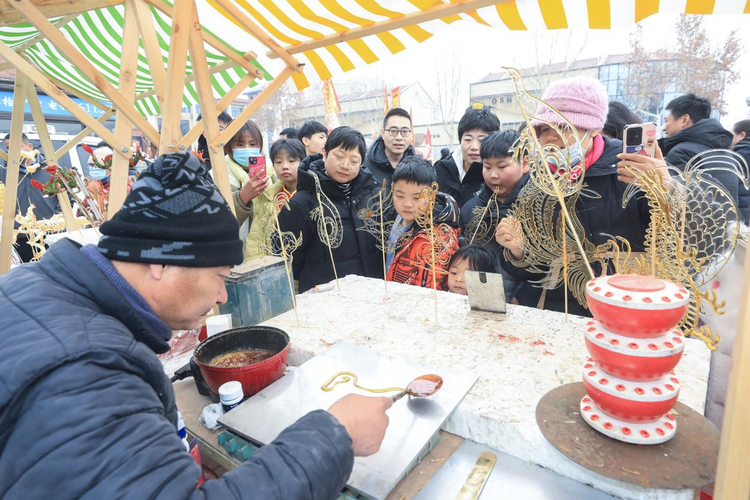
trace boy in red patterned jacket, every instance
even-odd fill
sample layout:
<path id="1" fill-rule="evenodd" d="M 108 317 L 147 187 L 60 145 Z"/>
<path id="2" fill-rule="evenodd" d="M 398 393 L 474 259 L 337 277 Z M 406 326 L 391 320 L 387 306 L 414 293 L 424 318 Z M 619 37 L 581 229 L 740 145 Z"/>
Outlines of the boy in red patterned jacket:
<path id="1" fill-rule="evenodd" d="M 435 170 L 429 160 L 414 156 L 406 159 L 397 167 L 393 175 L 392 184 L 394 208 L 398 215 L 390 233 L 387 247 L 388 251 L 386 260 L 387 280 L 429 288 L 433 288 L 433 277 L 432 260 L 433 248 L 426 228 L 420 227 L 416 221 L 418 210 L 424 210 L 425 201 L 419 199 L 423 188 L 430 188 L 436 179 Z M 438 192 L 433 213 L 436 240 L 435 247 L 435 267 L 436 289 L 447 290 L 447 266 L 453 254 L 458 250 L 460 233 L 459 224 L 459 208 L 455 200 L 449 195 Z"/>

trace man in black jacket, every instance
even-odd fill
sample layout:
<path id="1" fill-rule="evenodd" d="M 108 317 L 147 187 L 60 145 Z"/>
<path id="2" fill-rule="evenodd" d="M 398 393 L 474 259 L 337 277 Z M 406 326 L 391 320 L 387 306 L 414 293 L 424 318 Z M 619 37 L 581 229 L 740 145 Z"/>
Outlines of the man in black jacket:
<path id="1" fill-rule="evenodd" d="M 483 183 L 482 166 L 480 155 L 480 147 L 483 140 L 490 134 L 500 129 L 500 122 L 496 115 L 487 109 L 481 108 L 469 108 L 458 123 L 458 136 L 460 143 L 460 147 L 456 149 L 452 155 L 442 158 L 435 163 L 435 167 L 440 191 L 450 195 L 462 206 L 477 192 Z"/>
<path id="2" fill-rule="evenodd" d="M 293 254 L 293 270 L 295 279 L 299 279 L 299 293 L 304 292 L 317 285 L 331 282 L 336 276 L 341 277 L 351 274 L 375 278 L 383 278 L 382 252 L 377 248 L 375 237 L 366 231 L 361 230 L 366 224 L 357 214 L 361 209 L 365 209 L 381 187 L 373 178 L 371 173 L 361 167 L 366 150 L 366 143 L 361 133 L 349 127 L 343 126 L 334 129 L 328 137 L 323 154 L 305 158 L 299 165 L 297 191 L 289 203 L 289 210 L 282 210 L 279 215 L 280 230 L 302 236 L 301 244 Z M 324 216 L 333 220 L 335 226 L 332 231 L 338 234 L 329 252 L 328 242 L 325 234 L 320 234 L 317 216 L 313 216 L 313 212 L 319 210 L 318 184 L 325 204 Z M 335 273 L 331 257 L 331 253 L 335 264 Z"/>
<path id="3" fill-rule="evenodd" d="M 742 156 L 748 167 L 750 167 L 750 119 L 737 122 L 732 128 L 733 135 L 732 146 L 732 150 L 736 153 Z M 750 225 L 750 190 L 743 185 L 741 183 L 738 187 L 738 199 L 742 222 L 747 225 Z"/>
<path id="4" fill-rule="evenodd" d="M 377 182 L 381 185 L 384 179 L 387 183 L 387 188 L 390 189 L 392 177 L 395 169 L 404 159 L 414 155 L 415 150 L 411 143 L 412 133 L 412 125 L 411 118 L 408 112 L 401 108 L 396 107 L 389 110 L 384 119 L 381 135 L 373 142 L 366 155 L 364 163 L 364 168 L 369 171 Z"/>
<path id="5" fill-rule="evenodd" d="M 724 128 L 717 120 L 710 118 L 711 110 L 711 104 L 707 99 L 698 97 L 691 93 L 674 99 L 667 104 L 664 128 L 667 137 L 659 140 L 659 145 L 667 163 L 684 171 L 688 162 L 695 157 L 706 151 L 714 149 L 730 149 L 732 142 L 732 134 Z M 713 178 L 724 186 L 732 198 L 737 202 L 738 196 L 738 177 L 730 172 L 721 172 L 713 170 L 710 174 Z M 707 162 L 702 168 L 712 167 L 712 162 Z"/>
<path id="6" fill-rule="evenodd" d="M 193 329 L 206 311 L 228 299 L 224 281 L 232 266 L 244 261 L 238 223 L 201 162 L 189 153 L 161 156 L 141 174 L 119 212 L 101 226 L 102 237 L 98 244 L 83 247 L 66 238 L 51 247 L 39 263 L 21 265 L 0 279 L 0 423 L 0 488 L 3 498 L 265 499 L 282 498 L 326 500 L 336 497 L 351 472 L 355 455 L 369 456 L 379 450 L 388 420 L 385 412 L 392 400 L 349 395 L 326 410 L 309 412 L 236 469 L 197 488 L 201 472 L 177 435 L 177 414 L 174 391 L 156 354 L 167 352 L 173 329 Z"/>

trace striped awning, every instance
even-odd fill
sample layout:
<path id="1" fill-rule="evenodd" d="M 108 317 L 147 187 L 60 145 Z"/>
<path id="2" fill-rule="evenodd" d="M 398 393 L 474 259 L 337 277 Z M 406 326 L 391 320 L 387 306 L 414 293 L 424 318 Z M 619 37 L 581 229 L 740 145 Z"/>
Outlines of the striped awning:
<path id="1" fill-rule="evenodd" d="M 291 76 L 299 91 L 312 84 L 388 57 L 426 40 L 451 23 L 462 21 L 476 23 L 508 30 L 551 30 L 572 28 L 611 29 L 627 27 L 656 13 L 728 14 L 750 13 L 750 0 L 519 0 L 499 3 L 467 0 L 480 8 L 423 22 L 409 23 L 410 18 L 419 21 L 419 15 L 446 7 L 447 1 L 434 0 L 198 0 L 199 17 L 204 28 L 241 55 L 253 50 L 258 56 L 256 66 L 275 74 L 286 64 L 246 31 L 237 13 L 249 19 L 281 47 L 289 48 L 298 61 L 305 64 L 303 72 Z M 123 5 L 82 13 L 60 29 L 113 85 L 118 83 L 123 29 Z M 93 98 L 106 102 L 104 96 L 45 39 L 24 50 L 24 54 L 46 74 Z M 136 92 L 144 94 L 137 102 L 138 110 L 146 116 L 160 113 L 143 47 L 140 48 Z M 224 64 L 228 69 L 215 73 L 211 78 L 216 96 L 222 96 L 246 74 L 243 69 L 226 64 L 227 58 L 207 45 L 208 65 Z M 0 40 L 14 47 L 23 44 L 38 35 L 30 24 L 0 28 Z M 165 65 L 168 59 L 171 19 L 152 6 L 157 35 Z M 194 83 L 186 84 L 184 99 L 186 105 L 198 102 Z M 366 31 L 390 22 L 403 24 L 387 31 L 373 34 Z M 349 39 L 347 33 L 362 34 Z"/>

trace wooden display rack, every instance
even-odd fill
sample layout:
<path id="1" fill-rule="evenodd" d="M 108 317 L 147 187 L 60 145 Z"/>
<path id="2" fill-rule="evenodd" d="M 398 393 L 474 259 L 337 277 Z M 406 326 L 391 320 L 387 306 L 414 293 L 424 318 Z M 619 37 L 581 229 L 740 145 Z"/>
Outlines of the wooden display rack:
<path id="1" fill-rule="evenodd" d="M 14 68 L 17 74 L 8 155 L 0 154 L 8 163 L 8 167 L 0 249 L 0 276 L 9 270 L 20 161 L 21 136 L 25 104 L 28 100 L 44 151 L 51 164 L 89 133 L 94 132 L 113 147 L 115 154 L 112 167 L 109 218 L 118 210 L 125 198 L 133 125 L 164 153 L 184 151 L 205 131 L 217 185 L 233 209 L 228 173 L 222 148 L 238 130 L 294 72 L 303 72 L 303 66 L 292 55 L 502 3 L 502 0 L 458 0 L 426 7 L 416 12 L 311 40 L 293 46 L 281 47 L 256 22 L 229 0 L 213 0 L 213 4 L 231 14 L 237 24 L 268 48 L 268 56 L 283 60 L 286 66 L 224 131 L 220 132 L 217 117 L 254 80 L 265 75 L 252 61 L 257 57 L 254 53 L 239 54 L 201 28 L 195 0 L 175 0 L 173 7 L 161 0 L 0 0 L 0 27 L 29 21 L 39 31 L 39 35 L 14 49 L 0 41 L 0 54 L 5 60 L 0 69 Z M 750 265 L 746 264 L 740 318 L 735 343 L 721 443 L 715 496 L 721 500 L 730 500 L 750 497 L 750 401 L 746 396 L 750 391 L 750 306 Z M 80 13 L 121 4 L 125 5 L 123 42 L 119 86 L 115 89 L 59 30 Z M 101 103 L 42 73 L 22 53 L 44 38 L 53 44 L 112 104 Z M 68 144 L 54 151 L 34 86 L 38 87 L 87 127 Z M 183 137 L 180 122 L 184 84 L 196 81 L 203 118 Z M 241 66 L 247 73 L 217 104 L 214 100 L 210 79 L 212 74 L 234 66 Z M 172 26 L 168 68 L 164 67 L 154 28 L 151 6 L 172 18 Z M 154 84 L 154 90 L 135 95 L 135 81 L 139 42 L 143 45 Z M 158 131 L 136 110 L 135 101 L 156 95 L 162 111 L 162 131 Z M 229 59 L 228 63 L 208 67 L 204 44 L 210 45 Z M 80 108 L 67 94 L 73 95 L 105 111 L 99 119 L 95 119 Z M 67 196 L 61 194 L 59 199 L 69 229 L 77 229 Z M 102 124 L 114 114 L 116 118 L 115 132 L 111 132 Z M 186 76 L 187 53 L 193 60 L 194 74 Z M 53 24 L 47 18 L 63 16 Z"/>

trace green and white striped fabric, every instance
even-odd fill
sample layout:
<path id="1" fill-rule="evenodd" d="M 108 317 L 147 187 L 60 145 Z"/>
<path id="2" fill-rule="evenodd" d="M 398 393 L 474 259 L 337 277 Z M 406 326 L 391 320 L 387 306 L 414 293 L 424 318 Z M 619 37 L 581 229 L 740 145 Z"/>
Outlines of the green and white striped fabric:
<path id="1" fill-rule="evenodd" d="M 117 88 L 119 80 L 124 18 L 124 7 L 120 5 L 82 13 L 60 30 L 101 73 L 108 80 Z M 102 93 L 47 40 L 43 39 L 24 51 L 24 55 L 46 74 L 51 76 L 86 95 L 104 103 L 109 103 Z M 0 28 L 0 40 L 12 47 L 21 45 L 37 36 L 38 32 L 33 25 L 27 23 Z M 227 93 L 247 72 L 239 66 L 212 75 L 212 84 L 215 96 L 219 98 Z M 154 25 L 165 66 L 167 66 L 171 28 L 171 19 L 152 7 Z M 151 91 L 154 87 L 142 41 L 139 52 L 136 82 L 136 95 Z M 160 113 L 158 101 L 154 95 L 136 100 L 136 108 L 145 116 L 154 116 Z M 186 83 L 183 101 L 186 106 L 198 103 L 198 98 L 195 83 Z M 206 55 L 209 66 L 224 63 L 229 59 L 206 45 Z M 192 68 L 188 57 L 187 74 L 192 74 Z M 254 62 L 258 67 L 265 70 L 259 62 Z M 61 18 L 49 19 L 53 23 Z M 249 87 L 257 86 L 256 80 Z M 266 71 L 266 79 L 271 79 Z"/>

